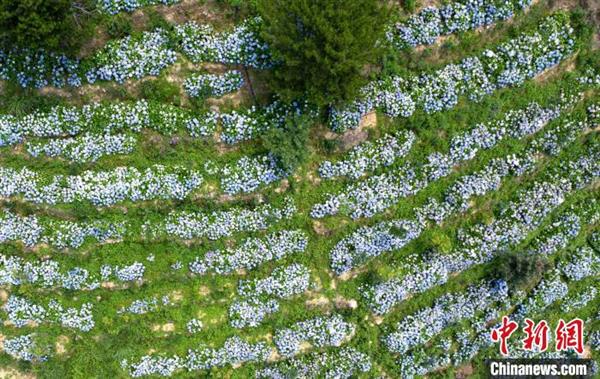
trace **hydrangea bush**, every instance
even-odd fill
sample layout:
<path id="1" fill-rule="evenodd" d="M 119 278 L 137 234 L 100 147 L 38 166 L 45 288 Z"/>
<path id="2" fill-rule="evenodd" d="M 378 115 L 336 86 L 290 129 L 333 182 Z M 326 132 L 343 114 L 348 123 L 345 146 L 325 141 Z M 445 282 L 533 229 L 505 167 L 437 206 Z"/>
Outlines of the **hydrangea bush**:
<path id="1" fill-rule="evenodd" d="M 458 0 L 438 8 L 434 7 L 426 7 L 410 17 L 406 21 L 397 23 L 387 32 L 387 38 L 395 47 L 402 49 L 435 43 L 439 37 L 459 32 L 463 32 L 512 18 L 517 12 L 525 10 L 531 5 L 532 0 L 515 0 L 509 1 L 487 0 Z"/>
<path id="2" fill-rule="evenodd" d="M 433 73 L 409 78 L 392 77 L 381 79 L 366 86 L 357 100 L 341 108 L 334 108 L 331 113 L 330 126 L 334 131 L 340 132 L 357 127 L 361 117 L 375 109 L 380 109 L 391 117 L 408 117 L 417 109 L 421 109 L 426 113 L 433 113 L 452 108 L 457 104 L 460 97 L 466 95 L 471 101 L 476 101 L 498 89 L 522 84 L 526 80 L 559 63 L 572 54 L 575 46 L 575 37 L 566 14 L 558 13 L 543 20 L 535 31 L 522 34 L 513 39 L 503 43 L 493 49 L 485 50 L 481 55 L 467 58 L 457 64 L 450 64 Z"/>
<path id="3" fill-rule="evenodd" d="M 228 248 L 224 250 L 217 250 L 209 251 L 201 258 L 196 258 L 189 266 L 191 273 L 202 275 L 210 272 L 215 272 L 219 274 L 228 274 L 236 270 L 243 269 L 253 269 L 266 262 L 278 260 L 288 255 L 305 251 L 308 241 L 306 234 L 299 230 L 283 231 L 270 234 L 263 238 L 251 238 L 244 240 L 237 248 Z"/>
<path id="4" fill-rule="evenodd" d="M 98 103 L 87 104 L 82 107 L 60 106 L 53 107 L 48 111 L 37 111 L 21 117 L 17 117 L 10 115 L 0 115 L 0 147 L 12 145 L 23 142 L 27 138 L 63 138 L 56 143 L 56 148 L 44 147 L 53 151 L 60 146 L 63 151 L 70 148 L 65 143 L 77 146 L 80 151 L 86 150 L 83 146 L 91 144 L 102 146 L 111 144 L 101 138 L 115 138 L 119 135 L 133 133 L 138 134 L 144 129 L 151 129 L 163 134 L 172 134 L 180 130 L 188 130 L 191 135 L 198 138 L 207 137 L 215 133 L 217 125 L 218 117 L 214 112 L 197 113 L 167 104 L 139 100 L 135 102 L 120 102 L 108 104 Z M 65 137 L 75 137 L 81 134 L 85 136 L 77 138 L 64 138 Z M 94 136 L 85 137 L 89 134 Z M 101 137 L 115 135 L 111 137 Z M 52 146 L 52 142 L 47 145 Z"/>
<path id="5" fill-rule="evenodd" d="M 97 5 L 100 10 L 105 13 L 113 15 L 122 12 L 131 12 L 141 7 L 160 4 L 166 5 L 170 5 L 175 4 L 182 0 L 97 0 Z"/>
<path id="6" fill-rule="evenodd" d="M 79 175 L 67 176 L 58 175 L 48 179 L 39 174 L 24 167 L 17 171 L 13 169 L 0 167 L 0 195 L 6 197 L 21 196 L 26 200 L 35 203 L 57 204 L 62 203 L 72 203 L 76 201 L 88 201 L 97 206 L 108 206 L 125 201 L 142 201 L 154 199 L 183 199 L 202 184 L 203 180 L 202 176 L 196 172 L 177 167 L 168 168 L 161 165 L 156 165 L 141 172 L 133 167 L 119 167 L 111 171 L 86 171 Z"/>
<path id="7" fill-rule="evenodd" d="M 77 329 L 86 332 L 91 330 L 95 324 L 91 310 L 93 308 L 92 304 L 88 303 L 83 304 L 80 309 L 72 308 L 65 308 L 54 299 L 50 300 L 47 308 L 37 305 L 22 297 L 11 295 L 5 304 L 2 309 L 7 313 L 8 320 L 18 328 L 34 323 L 38 324 L 44 322 L 58 323 L 64 327 Z"/>
<path id="8" fill-rule="evenodd" d="M 280 354 L 285 357 L 291 357 L 299 353 L 303 342 L 308 342 L 316 347 L 335 346 L 339 346 L 352 337 L 355 331 L 355 326 L 351 323 L 344 321 L 342 317 L 338 314 L 328 317 L 318 317 L 298 322 L 286 329 L 278 330 L 273 338 L 273 340 Z"/>
<path id="9" fill-rule="evenodd" d="M 398 159 L 405 156 L 410 150 L 415 143 L 416 137 L 413 132 L 409 131 L 385 135 L 381 138 L 373 142 L 367 141 L 355 147 L 348 153 L 346 158 L 335 162 L 325 161 L 319 166 L 319 175 L 324 178 L 331 178 L 341 176 L 346 176 L 352 179 L 357 179 L 368 172 L 373 171 L 381 167 L 389 166 Z"/>
<path id="10" fill-rule="evenodd" d="M 205 237 L 211 240 L 214 240 L 231 235 L 238 232 L 249 232 L 265 230 L 279 221 L 291 218 L 296 212 L 297 208 L 291 199 L 287 199 L 284 205 L 279 208 L 269 204 L 259 206 L 252 210 L 241 208 L 234 208 L 224 211 L 215 211 L 211 213 L 199 212 L 172 212 L 167 218 L 165 224 L 153 229 L 149 228 L 149 234 L 160 234 L 162 229 L 168 235 L 176 236 L 183 239 L 201 238 Z"/>
<path id="11" fill-rule="evenodd" d="M 390 350 L 397 353 L 404 353 L 416 346 L 423 344 L 446 328 L 463 320 L 473 318 L 476 314 L 490 307 L 493 303 L 506 301 L 508 296 L 508 286 L 503 280 L 470 287 L 463 293 L 448 293 L 439 298 L 431 308 L 425 308 L 405 318 L 397 324 L 394 331 L 384 337 L 383 341 Z"/>
<path id="12" fill-rule="evenodd" d="M 184 87 L 189 96 L 202 98 L 211 97 L 220 97 L 226 94 L 239 90 L 244 84 L 244 79 L 241 73 L 236 70 L 232 70 L 221 75 L 209 74 L 200 74 L 189 77 L 184 82 Z"/>
<path id="13" fill-rule="evenodd" d="M 26 147 L 27 151 L 31 156 L 36 157 L 43 155 L 50 157 L 61 157 L 74 162 L 81 163 L 97 161 L 101 157 L 118 154 L 122 155 L 131 153 L 134 149 L 137 143 L 137 138 L 125 134 L 107 135 L 86 134 L 74 138 L 56 139 L 50 140 L 46 142 L 31 143 L 27 143 Z"/>
<path id="14" fill-rule="evenodd" d="M 149 375 L 170 376 L 179 370 L 184 369 L 190 372 L 201 370 L 208 370 L 214 367 L 222 367 L 228 365 L 234 365 L 249 362 L 260 362 L 265 361 L 270 354 L 270 350 L 264 342 L 260 342 L 253 344 L 247 342 L 236 336 L 226 339 L 223 347 L 217 349 L 206 347 L 201 347 L 195 350 L 189 350 L 187 356 L 183 357 L 175 356 L 168 357 L 160 356 L 145 356 L 135 363 L 130 363 L 126 360 L 121 361 L 121 366 L 128 371 L 129 375 L 135 378 Z"/>
<path id="15" fill-rule="evenodd" d="M 262 185 L 267 185 L 282 178 L 287 175 L 281 168 L 275 156 L 271 154 L 253 157 L 245 156 L 241 158 L 235 163 L 230 165 L 226 165 L 220 169 L 221 187 L 226 194 L 233 195 L 241 193 L 247 193 L 255 191 Z"/>
<path id="16" fill-rule="evenodd" d="M 279 379 L 296 377 L 307 378 L 313 378 L 322 377 L 328 379 L 343 379 L 356 377 L 360 374 L 365 374 L 369 373 L 372 367 L 371 359 L 365 354 L 351 347 L 345 347 L 336 351 L 310 354 L 301 357 L 297 357 L 270 365 L 258 371 L 256 377 L 260 379 Z"/>

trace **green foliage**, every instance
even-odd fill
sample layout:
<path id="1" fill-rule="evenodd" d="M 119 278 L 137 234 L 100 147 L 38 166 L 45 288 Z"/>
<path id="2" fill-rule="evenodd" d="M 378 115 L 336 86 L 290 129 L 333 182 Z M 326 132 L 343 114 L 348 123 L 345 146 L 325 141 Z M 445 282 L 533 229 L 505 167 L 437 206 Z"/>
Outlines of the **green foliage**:
<path id="1" fill-rule="evenodd" d="M 17 46 L 37 49 L 41 48 L 49 50 L 71 49 L 79 37 L 75 31 L 75 18 L 71 0 L 54 0 L 50 1 L 42 0 L 0 0 L 0 38 L 5 46 Z"/>
<path id="2" fill-rule="evenodd" d="M 295 116 L 287 119 L 282 128 L 274 128 L 265 133 L 262 138 L 263 144 L 266 148 L 277 156 L 283 169 L 291 172 L 293 170 L 307 160 L 309 153 L 308 146 L 311 121 L 307 116 Z"/>
<path id="3" fill-rule="evenodd" d="M 262 36 L 270 46 L 275 59 L 281 63 L 274 69 L 273 86 L 276 91 L 286 98 L 295 98 L 307 95 L 310 100 L 321 106 L 352 99 L 365 80 L 364 73 L 370 63 L 376 62 L 381 55 L 381 50 L 377 41 L 383 40 L 384 26 L 387 22 L 388 11 L 376 0 L 357 0 L 353 1 L 335 0 L 259 0 L 258 9 L 264 21 Z"/>
<path id="4" fill-rule="evenodd" d="M 118 14 L 113 17 L 111 17 L 108 21 L 107 29 L 107 33 L 113 38 L 122 38 L 132 33 L 132 26 L 128 16 L 124 14 Z"/>
<path id="5" fill-rule="evenodd" d="M 549 267 L 549 263 L 545 258 L 538 255 L 530 255 L 519 251 L 505 255 L 499 259 L 494 267 L 493 272 L 497 278 L 501 278 L 517 288 L 524 288 L 529 287 L 540 280 L 544 273 Z"/>
<path id="6" fill-rule="evenodd" d="M 142 82 L 140 86 L 140 93 L 141 97 L 148 100 L 152 100 L 165 103 L 179 104 L 180 100 L 180 88 L 175 84 L 170 82 L 163 78 L 159 78 L 155 80 L 147 80 Z"/>
<path id="7" fill-rule="evenodd" d="M 401 3 L 402 3 L 402 7 L 405 11 L 409 13 L 413 13 L 415 12 L 417 3 L 416 0 L 402 0 Z"/>

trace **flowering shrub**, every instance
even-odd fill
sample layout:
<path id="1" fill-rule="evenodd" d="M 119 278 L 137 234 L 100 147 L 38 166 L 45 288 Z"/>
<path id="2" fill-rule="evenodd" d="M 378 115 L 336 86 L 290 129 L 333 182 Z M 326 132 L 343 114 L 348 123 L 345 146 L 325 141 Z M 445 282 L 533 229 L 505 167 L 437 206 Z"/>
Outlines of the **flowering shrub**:
<path id="1" fill-rule="evenodd" d="M 510 138 L 521 139 L 539 131 L 550 121 L 558 117 L 565 108 L 571 107 L 577 98 L 563 98 L 556 106 L 543 108 L 534 102 L 523 109 L 507 112 L 504 117 L 484 124 L 479 124 L 472 129 L 450 139 L 450 151 L 446 154 L 436 152 L 429 155 L 425 162 L 411 162 L 396 170 L 368 178 L 353 184 L 338 194 L 331 194 L 325 202 L 314 205 L 310 216 L 318 218 L 337 214 L 341 209 L 350 213 L 351 218 L 370 217 L 397 203 L 401 198 L 416 194 L 432 182 L 450 174 L 453 167 L 465 161 L 473 159 L 478 151 L 492 149 L 502 141 Z M 498 161 L 485 172 L 479 174 L 478 178 L 468 177 L 464 179 L 474 183 L 483 178 L 489 178 L 490 182 L 486 187 L 493 187 L 498 183 L 490 176 L 507 175 L 515 172 L 520 175 L 528 166 L 529 158 L 519 159 L 507 157 L 505 161 Z M 447 195 L 456 202 L 455 195 Z M 464 193 L 465 198 L 472 194 Z M 463 191 L 457 187 L 453 190 Z"/>
<path id="2" fill-rule="evenodd" d="M 531 78 L 562 61 L 573 52 L 575 41 L 574 33 L 565 14 L 559 13 L 546 18 L 539 26 L 537 30 L 531 33 L 525 33 L 500 45 L 493 50 L 486 50 L 480 56 L 467 58 L 458 64 L 451 64 L 433 73 L 406 79 L 391 77 L 371 83 L 364 88 L 358 99 L 344 107 L 333 109 L 329 126 L 335 131 L 340 132 L 357 127 L 361 117 L 374 109 L 380 109 L 392 117 L 409 117 L 417 107 L 429 114 L 452 108 L 456 105 L 460 96 L 465 95 L 471 100 L 476 101 L 497 89 L 521 84 L 527 79 Z"/>
<path id="3" fill-rule="evenodd" d="M 277 379 L 297 377 L 306 378 L 313 378 L 322 377 L 328 379 L 341 379 L 357 377 L 359 373 L 365 374 L 369 372 L 372 366 L 370 358 L 365 354 L 351 347 L 344 347 L 338 351 L 318 353 L 313 353 L 302 357 L 294 358 L 271 365 L 257 372 L 256 377 L 262 379 Z"/>
<path id="4" fill-rule="evenodd" d="M 89 83 L 93 83 L 98 80 L 111 81 L 122 83 L 126 80 L 135 78 L 139 79 L 148 75 L 157 76 L 163 69 L 176 61 L 176 52 L 169 47 L 169 40 L 165 31 L 159 28 L 151 32 L 145 32 L 137 37 L 127 36 L 122 39 L 110 41 L 92 57 L 91 68 L 85 75 Z"/>
<path id="5" fill-rule="evenodd" d="M 431 308 L 425 308 L 412 315 L 408 316 L 397 324 L 395 331 L 385 336 L 383 341 L 392 352 L 404 353 L 415 346 L 423 344 L 444 329 L 465 319 L 471 319 L 479 312 L 484 310 L 494 303 L 507 300 L 508 292 L 507 284 L 503 281 L 484 283 L 482 285 L 469 287 L 465 293 L 448 293 L 439 298 Z"/>
<path id="6" fill-rule="evenodd" d="M 573 281 L 578 281 L 590 276 L 600 275 L 600 256 L 592 249 L 587 247 L 583 247 L 576 250 L 570 257 L 568 261 L 560 263 L 559 268 L 566 277 Z"/>
<path id="7" fill-rule="evenodd" d="M 128 313 L 138 315 L 146 314 L 152 312 L 159 310 L 161 306 L 172 306 L 173 304 L 169 296 L 165 295 L 159 299 L 155 296 L 150 298 L 142 299 L 135 300 L 128 305 L 121 308 L 117 311 L 117 314 L 123 314 Z"/>
<path id="8" fill-rule="evenodd" d="M 37 111 L 31 114 L 18 118 L 11 115 L 0 115 L 0 147 L 20 143 L 27 137 L 54 138 L 69 136 L 73 137 L 81 133 L 89 134 L 94 136 L 65 140 L 77 145 L 85 144 L 85 141 L 102 146 L 107 142 L 100 140 L 101 134 L 105 136 L 127 132 L 139 133 L 143 128 L 153 129 L 163 134 L 170 134 L 180 130 L 187 129 L 193 137 L 207 137 L 212 135 L 216 130 L 218 116 L 213 112 L 198 114 L 176 106 L 142 100 L 131 103 L 125 102 L 107 104 L 93 103 L 79 107 L 57 106 L 46 112 Z M 56 142 L 57 146 L 62 146 L 61 151 L 69 146 L 63 146 L 64 142 Z"/>
<path id="9" fill-rule="evenodd" d="M 204 325 L 203 325 L 202 321 L 201 321 L 197 319 L 192 319 L 186 324 L 186 328 L 189 333 L 194 334 L 199 332 L 203 329 Z"/>
<path id="10" fill-rule="evenodd" d="M 396 23 L 387 33 L 388 40 L 395 46 L 400 49 L 432 44 L 442 36 L 474 29 L 512 18 L 516 12 L 525 10 L 533 2 L 529 0 L 499 1 L 495 0 L 465 0 L 450 3 L 439 8 L 427 7 L 417 13 L 404 22 Z"/>
<path id="11" fill-rule="evenodd" d="M 308 114 L 314 114 L 317 112 L 305 103 L 296 102 L 286 103 L 276 99 L 267 106 L 263 108 L 252 107 L 243 111 L 232 111 L 228 113 L 224 113 L 220 115 L 222 130 L 220 138 L 224 142 L 228 144 L 232 144 L 252 139 L 266 130 L 282 126 L 288 118 L 293 115 Z"/>
<path id="12" fill-rule="evenodd" d="M 167 235 L 172 235 L 185 239 L 200 238 L 205 237 L 212 240 L 231 235 L 237 232 L 249 232 L 262 230 L 266 229 L 278 221 L 291 218 L 296 213 L 296 208 L 292 200 L 288 199 L 283 207 L 278 208 L 268 204 L 260 206 L 253 210 L 249 210 L 238 208 L 234 208 L 230 210 L 210 213 L 172 212 L 167 218 L 165 224 L 157 229 L 164 229 Z M 154 231 L 154 233 L 159 233 L 159 231 Z"/>
<path id="13" fill-rule="evenodd" d="M 341 316 L 336 314 L 330 317 L 318 317 L 295 323 L 290 328 L 279 330 L 275 333 L 273 340 L 280 354 L 285 357 L 291 357 L 300 352 L 301 344 L 306 341 L 316 347 L 335 346 L 339 346 L 345 341 L 351 338 L 355 331 L 355 325 L 344 321 Z"/>
<path id="14" fill-rule="evenodd" d="M 40 225 L 36 216 L 20 217 L 8 212 L 4 212 L 4 215 L 0 217 L 0 243 L 11 241 L 22 241 L 27 246 L 33 246 L 38 242 L 43 231 L 43 227 Z"/>
<path id="15" fill-rule="evenodd" d="M 235 336 L 228 339 L 222 348 L 216 349 L 205 347 L 195 350 L 189 350 L 187 356 L 183 358 L 177 356 L 167 357 L 158 357 L 146 356 L 142 357 L 138 363 L 130 363 L 126 360 L 121 362 L 121 366 L 126 369 L 132 377 L 139 377 L 149 375 L 170 376 L 176 371 L 184 368 L 189 371 L 202 370 L 207 370 L 212 368 L 238 364 L 246 362 L 256 362 L 265 361 L 270 354 L 270 350 L 265 343 L 260 342 L 255 344 L 251 344 L 243 340 L 239 337 Z"/>
<path id="16" fill-rule="evenodd" d="M 113 223 L 102 220 L 97 220 L 89 222 L 75 222 L 59 220 L 40 220 L 35 216 L 21 217 L 5 211 L 3 216 L 0 215 L 0 243 L 11 241 L 22 241 L 26 246 L 31 247 L 37 244 L 44 243 L 48 244 L 59 249 L 72 248 L 80 247 L 88 237 L 103 242 L 111 238 L 116 239 L 122 238 L 125 229 L 125 225 L 121 223 Z"/>
<path id="17" fill-rule="evenodd" d="M 228 93 L 238 91 L 244 84 L 244 80 L 242 75 L 238 70 L 233 70 L 222 75 L 208 74 L 202 74 L 193 76 L 186 79 L 183 85 L 189 96 L 194 97 L 206 98 L 207 97 L 220 97 Z"/>
<path id="18" fill-rule="evenodd" d="M 229 317 L 231 326 L 239 329 L 249 327 L 256 327 L 270 314 L 277 312 L 279 309 L 278 301 L 272 300 L 263 301 L 255 298 L 247 300 L 237 300 L 233 302 L 229 309 Z"/>
<path id="19" fill-rule="evenodd" d="M 8 338 L 3 341 L 3 350 L 12 357 L 16 359 L 27 361 L 43 361 L 47 359 L 47 357 L 38 355 L 33 352 L 35 348 L 35 343 L 33 339 L 34 334 L 25 335 L 12 338 Z"/>
<path id="20" fill-rule="evenodd" d="M 549 173 L 549 181 L 538 181 L 529 189 L 518 193 L 517 197 L 504 208 L 498 218 L 487 224 L 477 224 L 466 231 L 459 231 L 459 247 L 449 254 L 433 254 L 422 257 L 409 258 L 403 268 L 408 273 L 401 279 L 393 279 L 376 285 L 364 291 L 369 304 L 375 312 L 384 313 L 413 293 L 420 292 L 444 283 L 448 280 L 449 273 L 461 272 L 477 264 L 488 262 L 500 253 L 507 251 L 509 246 L 513 246 L 524 240 L 530 232 L 538 228 L 547 215 L 563 203 L 569 193 L 588 184 L 600 175 L 600 165 L 597 153 L 593 152 L 575 160 L 560 163 L 554 172 Z M 352 244 L 344 248 L 352 250 Z"/>
<path id="21" fill-rule="evenodd" d="M 71 161 L 80 163 L 89 162 L 93 162 L 104 156 L 111 155 L 131 153 L 134 149 L 137 142 L 136 138 L 124 134 L 108 135 L 102 135 L 86 134 L 80 137 L 51 140 L 45 143 L 28 143 L 26 147 L 28 153 L 32 156 L 37 157 L 43 154 L 49 157 L 63 157 Z"/>
<path id="22" fill-rule="evenodd" d="M 392 165 L 398 158 L 404 157 L 412 147 L 416 139 L 415 134 L 410 131 L 393 134 L 389 134 L 373 142 L 367 141 L 355 147 L 347 154 L 347 158 L 336 162 L 324 161 L 319 168 L 319 175 L 324 178 L 332 178 L 338 176 L 346 176 L 353 179 L 357 179 L 369 171 L 373 171 L 380 167 Z"/>
<path id="23" fill-rule="evenodd" d="M 49 183 L 36 172 L 31 171 L 25 167 L 18 171 L 10 168 L 0 168 L 0 195 L 5 197 L 22 195 L 25 200 L 37 203 L 55 204 L 60 203 L 71 203 L 77 201 L 88 201 L 97 206 L 109 206 L 124 201 L 142 201 L 154 199 L 183 199 L 200 186 L 203 180 L 199 173 L 176 167 L 167 168 L 158 164 L 141 172 L 132 167 L 119 167 L 111 171 L 86 171 L 76 176 L 54 176 Z"/>
<path id="24" fill-rule="evenodd" d="M 41 50 L 19 49 L 15 48 L 11 50 L 0 50 L 0 79 L 15 82 L 23 88 L 30 87 L 41 88 L 50 85 L 61 88 L 66 85 L 78 87 L 82 84 L 82 78 L 79 60 L 69 58 L 62 54 L 58 54 Z"/>
<path id="25" fill-rule="evenodd" d="M 98 7 L 105 13 L 111 14 L 113 15 L 123 11 L 127 12 L 131 12 L 140 7 L 159 4 L 170 5 L 178 3 L 181 0 L 98 0 Z"/>
<path id="26" fill-rule="evenodd" d="M 238 294 L 245 297 L 266 296 L 271 296 L 279 298 L 288 298 L 305 292 L 308 288 L 310 280 L 310 271 L 306 266 L 296 263 L 285 267 L 279 267 L 273 270 L 270 276 L 263 279 L 256 279 L 251 281 L 245 280 L 240 281 L 238 288 Z"/>
<path id="27" fill-rule="evenodd" d="M 303 252 L 306 248 L 308 240 L 304 232 L 297 230 L 288 231 L 287 230 L 270 234 L 265 239 L 255 238 L 249 238 L 242 242 L 238 248 L 228 248 L 223 251 L 209 251 L 201 258 L 196 258 L 189 266 L 191 272 L 197 274 L 203 275 L 211 271 L 221 274 L 228 274 L 239 269 L 253 269 L 266 262 L 278 260 L 288 255 L 295 253 Z"/>
<path id="28" fill-rule="evenodd" d="M 259 39 L 257 29 L 260 23 L 260 19 L 250 19 L 237 26 L 231 31 L 216 33 L 210 25 L 199 25 L 193 22 L 175 26 L 175 32 L 179 42 L 179 49 L 192 61 L 196 63 L 204 61 L 228 64 L 249 66 L 261 69 L 268 68 L 272 65 L 267 45 Z"/>
<path id="29" fill-rule="evenodd" d="M 47 311 L 44 307 L 34 304 L 23 298 L 11 295 L 2 309 L 7 313 L 9 319 L 15 326 L 19 328 L 31 323 L 53 322 L 58 323 L 65 327 L 78 329 L 85 332 L 91 330 L 95 324 L 91 313 L 92 305 L 89 303 L 83 304 L 80 310 L 73 308 L 64 309 L 56 300 L 50 300 Z"/>
<path id="30" fill-rule="evenodd" d="M 580 310 L 586 306 L 587 304 L 595 299 L 598 293 L 598 289 L 594 287 L 590 287 L 582 291 L 571 294 L 565 299 L 563 300 L 562 305 L 562 310 L 567 313 L 568 313 Z"/>
<path id="31" fill-rule="evenodd" d="M 269 154 L 255 157 L 244 156 L 234 164 L 225 166 L 220 170 L 221 182 L 221 187 L 226 194 L 232 195 L 240 193 L 246 193 L 255 191 L 262 185 L 266 185 L 274 182 L 287 175 L 279 166 L 277 160 L 274 155 Z"/>
<path id="32" fill-rule="evenodd" d="M 531 296 L 518 306 L 512 318 L 521 319 L 521 320 L 529 315 L 538 313 L 551 304 L 559 300 L 564 299 L 568 292 L 568 286 L 560 278 L 557 273 L 553 273 L 550 277 L 544 279 L 535 287 Z"/>
<path id="33" fill-rule="evenodd" d="M 258 326 L 268 315 L 278 311 L 279 305 L 277 301 L 272 299 L 264 300 L 269 297 L 284 298 L 288 298 L 304 292 L 308 289 L 310 278 L 310 272 L 307 267 L 299 264 L 293 264 L 289 266 L 276 268 L 269 277 L 262 279 L 257 279 L 250 281 L 240 281 L 238 288 L 238 294 L 244 299 L 234 301 L 229 310 L 230 323 L 234 328 L 254 327 Z"/>

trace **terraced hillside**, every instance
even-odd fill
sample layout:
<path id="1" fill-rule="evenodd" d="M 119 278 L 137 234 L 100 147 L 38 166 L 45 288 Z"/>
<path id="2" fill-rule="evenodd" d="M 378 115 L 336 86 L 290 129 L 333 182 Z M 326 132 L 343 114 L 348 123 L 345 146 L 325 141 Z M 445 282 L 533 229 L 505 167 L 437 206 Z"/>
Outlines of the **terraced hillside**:
<path id="1" fill-rule="evenodd" d="M 4 49 L 0 55 L 0 378 L 116 378 L 165 376 L 179 378 L 446 378 L 485 377 L 484 359 L 501 356 L 489 334 L 505 314 L 518 321 L 582 318 L 585 322 L 585 352 L 578 356 L 600 362 L 600 12 L 593 1 L 489 0 L 423 1 L 411 10 L 393 2 L 384 58 L 356 99 L 322 110 L 303 99 L 288 103 L 274 94 L 266 83 L 276 62 L 260 34 L 262 21 L 245 1 L 148 0 L 98 0 L 94 11 L 95 32 L 82 45 L 77 58 L 36 49 Z M 300 118 L 311 120 L 308 158 L 294 169 L 286 168 L 262 137 Z M 511 356 L 578 357 L 574 351 L 548 351 L 537 355 L 521 349 L 521 329 L 511 338 Z"/>

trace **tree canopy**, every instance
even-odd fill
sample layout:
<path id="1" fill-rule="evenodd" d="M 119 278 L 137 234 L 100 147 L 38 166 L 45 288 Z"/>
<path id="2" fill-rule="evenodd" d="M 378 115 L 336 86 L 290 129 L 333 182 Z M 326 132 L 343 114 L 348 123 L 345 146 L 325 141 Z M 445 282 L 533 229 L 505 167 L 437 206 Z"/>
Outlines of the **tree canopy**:
<path id="1" fill-rule="evenodd" d="M 377 0 L 259 0 L 257 8 L 264 21 L 262 36 L 269 45 L 278 64 L 273 73 L 273 88 L 285 98 L 295 98 L 307 95 L 309 99 L 318 105 L 326 105 L 352 98 L 364 82 L 364 74 L 369 64 L 375 62 L 380 55 L 379 41 L 383 40 L 388 10 Z"/>
<path id="2" fill-rule="evenodd" d="M 76 39 L 74 14 L 71 0 L 54 0 L 50 1 L 44 0 L 0 0 L 0 39 L 5 46 L 16 46 L 36 49 L 41 48 L 48 50 L 57 50 L 70 47 L 70 43 Z"/>

